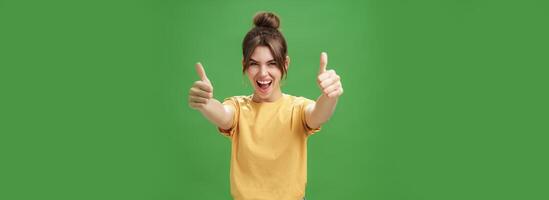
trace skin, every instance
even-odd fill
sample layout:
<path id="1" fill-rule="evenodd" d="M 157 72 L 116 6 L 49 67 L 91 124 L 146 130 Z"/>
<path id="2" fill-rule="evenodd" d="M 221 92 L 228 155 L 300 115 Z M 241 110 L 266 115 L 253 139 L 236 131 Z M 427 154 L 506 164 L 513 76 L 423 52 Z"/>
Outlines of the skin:
<path id="1" fill-rule="evenodd" d="M 278 68 L 269 48 L 264 46 L 258 46 L 254 51 L 252 55 L 250 60 L 250 64 L 246 72 L 248 78 L 250 82 L 254 87 L 254 92 L 252 100 L 256 102 L 272 102 L 277 100 L 282 96 L 282 92 L 280 86 L 280 81 L 282 77 L 282 71 Z M 255 81 L 273 81 L 267 92 L 261 92 L 260 88 Z M 285 60 L 284 66 L 287 71 L 289 64 L 289 57 L 286 57 L 286 62 Z M 245 62 L 241 64 L 245 67 Z"/>
<path id="2" fill-rule="evenodd" d="M 282 92 L 280 86 L 280 82 L 282 75 L 281 70 L 277 68 L 270 50 L 266 47 L 262 46 L 257 46 L 252 55 L 250 65 L 246 71 L 247 76 L 254 88 L 254 92 L 252 100 L 256 102 L 272 102 L 277 100 L 282 97 Z M 320 57 L 320 67 L 317 76 L 317 83 L 321 91 L 321 95 L 317 99 L 316 103 L 308 106 L 305 111 L 306 124 L 311 128 L 317 128 L 329 120 L 333 114 L 339 98 L 343 94 L 343 90 L 339 75 L 332 69 L 326 70 L 328 61 L 327 54 L 323 52 Z M 189 91 L 189 97 L 188 102 L 190 107 L 199 111 L 211 122 L 215 125 L 225 130 L 230 129 L 233 122 L 233 117 L 235 110 L 234 106 L 224 105 L 213 97 L 213 87 L 207 76 L 201 63 L 197 63 L 195 67 L 200 80 L 195 82 Z M 255 81 L 272 81 L 270 88 L 266 91 L 260 89 Z M 284 66 L 288 70 L 289 62 L 289 57 L 287 57 Z"/>

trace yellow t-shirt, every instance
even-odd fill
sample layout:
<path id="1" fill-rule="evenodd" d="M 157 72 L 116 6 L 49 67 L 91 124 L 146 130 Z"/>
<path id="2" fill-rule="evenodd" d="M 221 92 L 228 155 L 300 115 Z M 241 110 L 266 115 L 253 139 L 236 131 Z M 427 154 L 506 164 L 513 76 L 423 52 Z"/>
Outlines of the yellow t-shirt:
<path id="1" fill-rule="evenodd" d="M 283 94 L 281 98 L 273 102 L 262 103 L 252 102 L 252 96 L 236 96 L 225 99 L 223 104 L 235 107 L 235 113 L 232 127 L 228 130 L 217 129 L 232 140 L 230 173 L 231 194 L 235 200 L 298 200 L 304 197 L 307 178 L 307 137 L 321 129 L 310 129 L 305 122 L 305 107 L 315 101 L 304 98 Z"/>

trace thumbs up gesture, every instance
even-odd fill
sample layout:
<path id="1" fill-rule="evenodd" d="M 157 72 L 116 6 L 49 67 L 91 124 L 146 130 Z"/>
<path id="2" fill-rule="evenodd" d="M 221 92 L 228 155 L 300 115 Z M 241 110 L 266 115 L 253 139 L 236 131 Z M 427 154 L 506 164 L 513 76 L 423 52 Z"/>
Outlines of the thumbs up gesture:
<path id="1" fill-rule="evenodd" d="M 209 101 L 213 96 L 213 87 L 211 83 L 207 77 L 203 67 L 200 62 L 195 65 L 195 68 L 200 79 L 199 81 L 195 81 L 189 92 L 189 106 L 195 109 L 200 109 L 204 107 Z"/>
<path id="2" fill-rule="evenodd" d="M 330 70 L 326 70 L 328 59 L 326 52 L 322 52 L 320 58 L 320 68 L 317 79 L 317 82 L 321 90 L 323 95 L 329 98 L 334 98 L 338 97 L 343 94 L 343 90 L 342 85 L 340 80 L 340 76 L 336 74 L 335 70 L 331 69 Z"/>

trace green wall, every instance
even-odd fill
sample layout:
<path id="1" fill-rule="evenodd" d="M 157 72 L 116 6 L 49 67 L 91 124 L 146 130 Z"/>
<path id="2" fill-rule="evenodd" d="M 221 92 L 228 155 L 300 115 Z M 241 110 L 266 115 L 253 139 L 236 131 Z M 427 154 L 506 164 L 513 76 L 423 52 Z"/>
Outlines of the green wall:
<path id="1" fill-rule="evenodd" d="M 320 51 L 329 52 L 329 66 L 341 75 L 345 93 L 341 98 L 334 116 L 320 133 L 309 138 L 307 198 L 312 200 L 331 199 L 426 199 L 548 199 L 548 126 L 549 4 L 544 1 L 345 1 L 86 1 L 26 1 L 0 0 L 0 199 L 229 199 L 229 171 L 230 141 L 217 133 L 216 129 L 198 112 L 189 108 L 186 102 L 188 89 L 198 78 L 194 70 L 194 62 L 201 61 L 214 87 L 215 97 L 220 100 L 228 96 L 250 94 L 252 89 L 241 72 L 241 40 L 252 25 L 252 16 L 259 10 L 275 11 L 281 16 L 281 28 L 287 39 L 291 61 L 288 77 L 282 89 L 285 93 L 316 99 L 320 93 L 315 81 Z"/>

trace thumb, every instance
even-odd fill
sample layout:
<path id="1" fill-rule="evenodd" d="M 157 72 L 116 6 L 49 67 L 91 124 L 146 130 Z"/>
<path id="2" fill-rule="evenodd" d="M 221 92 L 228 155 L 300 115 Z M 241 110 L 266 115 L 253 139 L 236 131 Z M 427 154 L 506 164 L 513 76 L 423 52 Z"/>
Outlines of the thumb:
<path id="1" fill-rule="evenodd" d="M 328 64 L 328 58 L 327 53 L 323 52 L 322 51 L 320 58 L 320 67 L 319 74 L 326 72 L 327 62 Z"/>
<path id="2" fill-rule="evenodd" d="M 206 74 L 204 69 L 201 63 L 199 61 L 197 64 L 196 62 L 195 68 L 198 75 L 202 81 L 209 81 Z"/>

